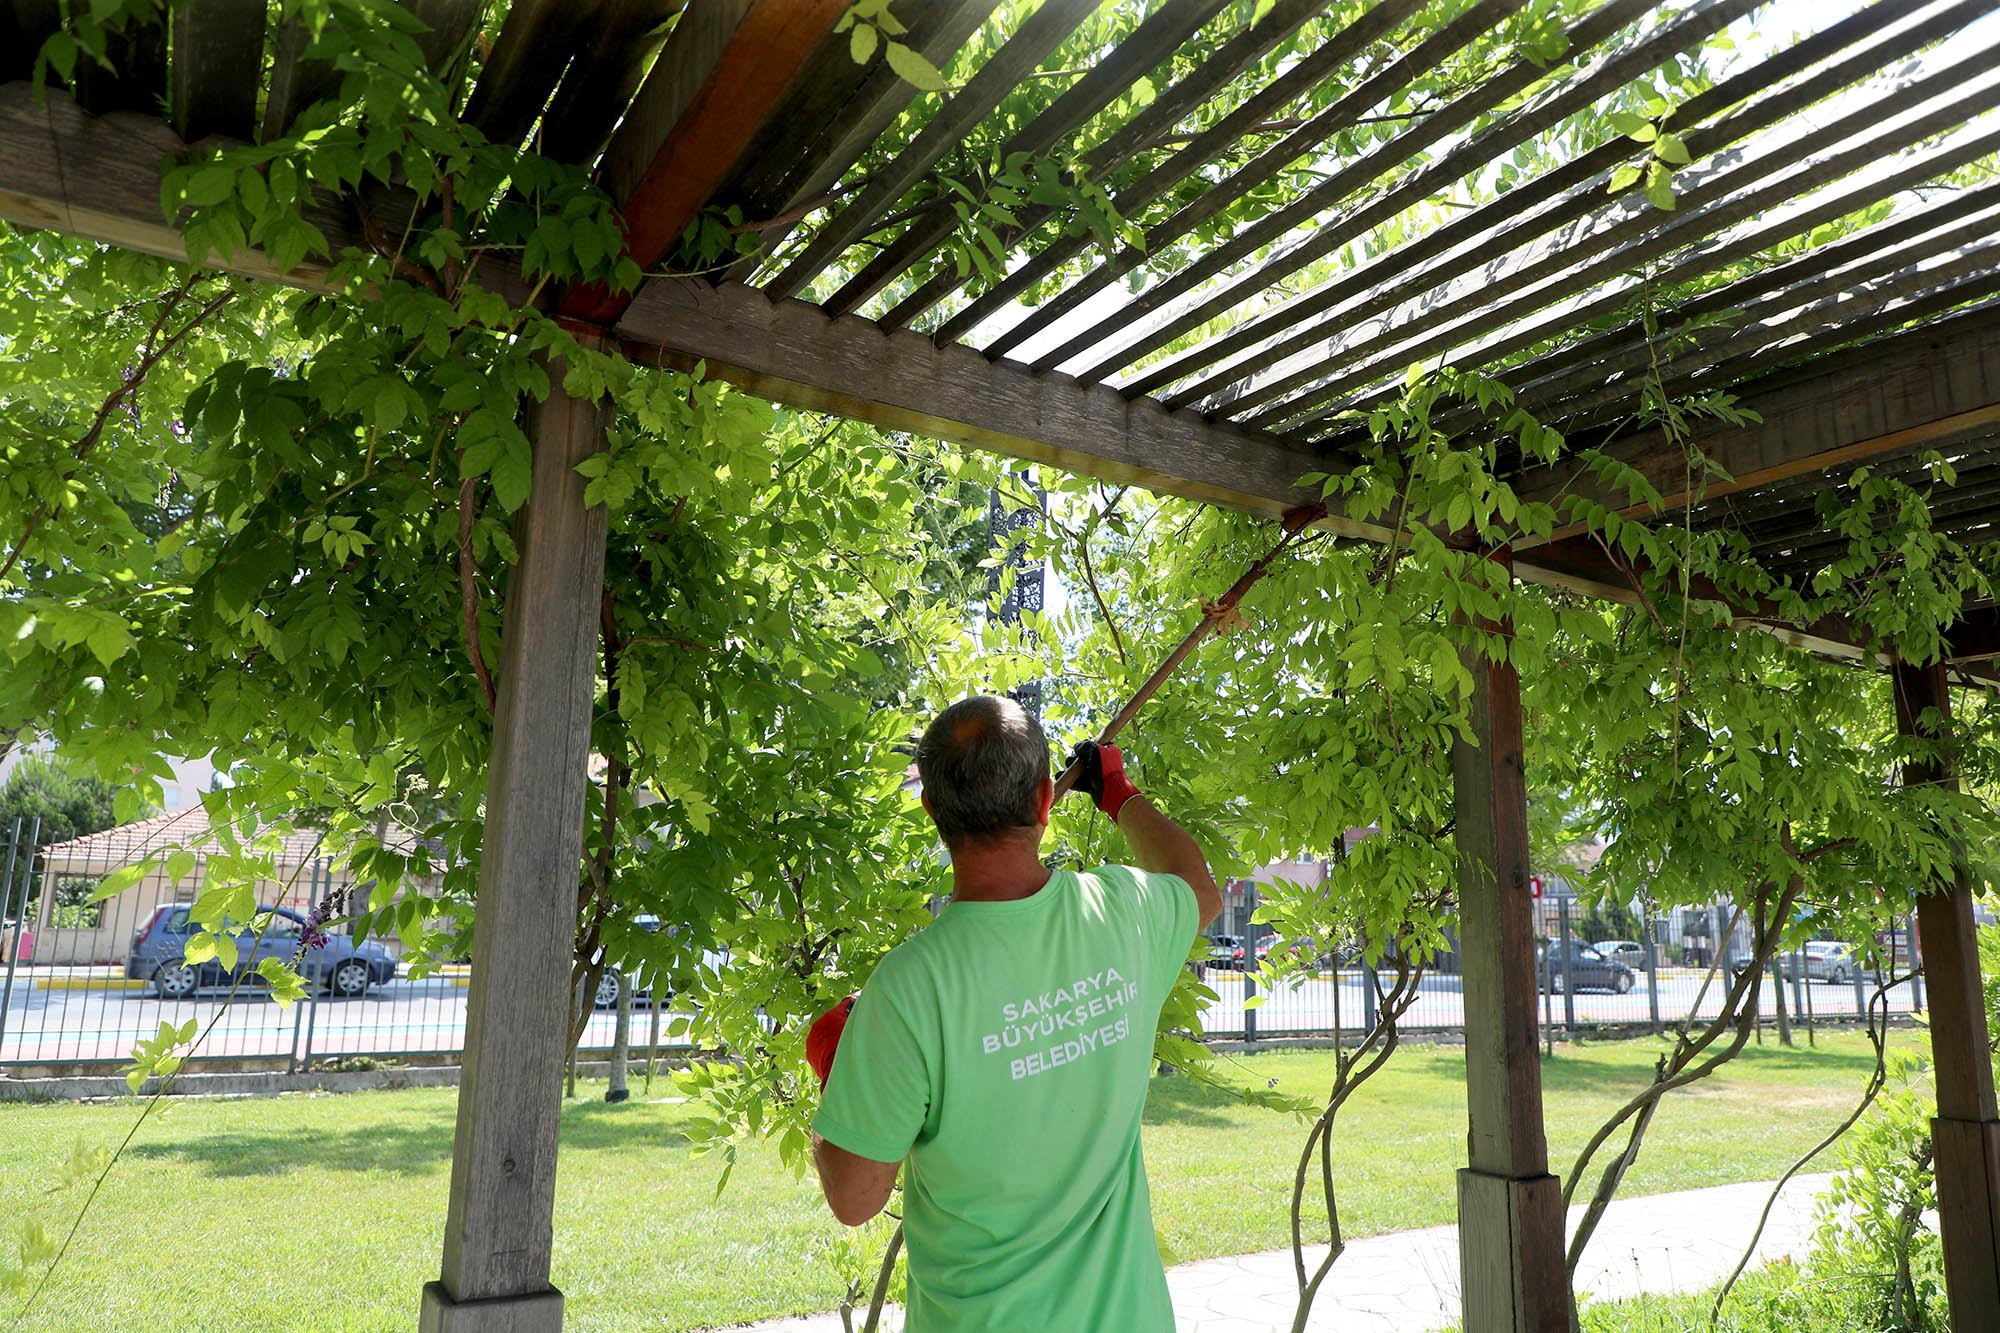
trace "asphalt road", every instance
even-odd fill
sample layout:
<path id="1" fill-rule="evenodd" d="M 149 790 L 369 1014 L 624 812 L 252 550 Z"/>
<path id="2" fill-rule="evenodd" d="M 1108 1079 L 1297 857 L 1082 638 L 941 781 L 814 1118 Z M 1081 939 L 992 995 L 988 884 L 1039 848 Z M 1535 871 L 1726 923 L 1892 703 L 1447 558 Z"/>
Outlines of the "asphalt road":
<path id="1" fill-rule="evenodd" d="M 321 1000 L 282 1010 L 262 993 L 246 991 L 225 1013 L 222 992 L 206 992 L 192 1000 L 165 1003 L 146 991 L 35 989 L 8 1006 L 0 1044 L 0 1062 L 125 1061 L 136 1042 L 155 1036 L 163 1022 L 178 1026 L 193 1018 L 210 1031 L 201 1052 L 209 1056 L 269 1056 L 451 1052 L 462 1048 L 466 990 L 435 977 L 421 982 L 399 979 L 357 1000 Z M 1269 994 L 1261 981 L 1255 991 L 1268 997 L 1256 1011 L 1256 1031 L 1264 1035 L 1355 1028 L 1365 1021 L 1363 975 L 1356 969 L 1339 975 L 1292 982 Z M 1644 1023 L 1653 1013 L 1643 973 L 1626 996 L 1592 992 L 1544 997 L 1544 1019 L 1564 1023 L 1571 1003 L 1579 1023 Z M 1404 1028 L 1455 1028 L 1463 1025 L 1464 999 L 1457 976 L 1428 976 Z M 1242 974 L 1212 970 L 1206 979 L 1219 998 L 1204 1014 L 1204 1028 L 1217 1034 L 1242 1032 L 1246 981 Z M 1658 1012 L 1663 1021 L 1678 1021 L 1694 1002 L 1702 981 L 1698 974 L 1670 969 L 1659 981 Z M 1812 1010 L 1819 1016 L 1851 1017 L 1857 1012 L 1854 986 L 1819 983 L 1807 988 Z M 594 1014 L 583 1044 L 594 1049 L 610 1046 L 614 1017 L 607 1009 Z M 650 1040 L 654 1011 L 642 1008 L 634 1010 L 633 1045 L 643 1049 Z M 1907 985 L 1892 992 L 1892 1009 L 1907 1013 L 1914 999 Z M 662 1044 L 672 1044 L 667 1030 L 675 1013 L 669 1008 L 659 1013 Z M 1701 1008 L 1713 1015 L 1722 996 L 1712 987 Z M 1768 982 L 1762 1008 L 1770 1013 Z"/>

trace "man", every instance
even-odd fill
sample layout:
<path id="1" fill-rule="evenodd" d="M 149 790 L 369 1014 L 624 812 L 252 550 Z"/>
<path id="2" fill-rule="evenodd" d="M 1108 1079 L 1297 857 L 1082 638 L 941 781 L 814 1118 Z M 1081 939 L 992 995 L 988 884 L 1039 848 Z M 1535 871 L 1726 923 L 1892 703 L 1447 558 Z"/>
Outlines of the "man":
<path id="1" fill-rule="evenodd" d="M 1125 835 L 1139 869 L 1113 864 L 1082 872 L 1048 870 L 1038 856 L 1053 800 L 1047 741 L 1036 721 L 1011 699 L 977 696 L 946 709 L 925 732 L 917 754 L 924 804 L 952 855 L 953 898 L 935 922 L 885 956 L 859 999 L 823 1017 L 808 1044 L 827 1086 L 815 1124 L 815 1158 L 829 1207 L 844 1224 L 860 1225 L 884 1208 L 902 1166 L 909 1281 L 907 1331 L 1169 1333 L 1175 1326 L 1155 1238 L 1139 1137 L 1158 1013 L 1200 930 L 1220 912 L 1220 896 L 1196 842 L 1135 791 L 1115 747 L 1088 747 L 1081 784 Z"/>

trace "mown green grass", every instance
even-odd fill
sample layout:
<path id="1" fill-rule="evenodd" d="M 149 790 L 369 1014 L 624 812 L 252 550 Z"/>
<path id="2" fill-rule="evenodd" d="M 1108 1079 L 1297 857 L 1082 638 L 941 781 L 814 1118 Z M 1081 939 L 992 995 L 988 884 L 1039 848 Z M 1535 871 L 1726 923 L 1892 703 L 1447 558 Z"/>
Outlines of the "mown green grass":
<path id="1" fill-rule="evenodd" d="M 455 1089 L 177 1103 L 143 1127 L 92 1209 L 73 1249 L 25 1326 L 39 1329 L 404 1330 L 414 1326 L 418 1288 L 436 1273 L 452 1147 Z M 619 1107 L 602 1103 L 600 1083 L 565 1105 L 557 1188 L 554 1272 L 575 1330 L 681 1330 L 831 1308 L 840 1292 L 822 1249 L 840 1233 L 809 1182 L 795 1180 L 768 1150 L 744 1150 L 726 1191 L 717 1198 L 718 1160 L 689 1158 L 683 1129 L 691 1114 L 664 1081 Z M 1144 1137 L 1160 1233 L 1180 1261 L 1285 1245 L 1288 1189 L 1304 1126 L 1178 1076 L 1155 1080 Z M 1773 1176 L 1846 1111 L 1868 1070 L 1865 1042 L 1847 1036 L 1795 1051 L 1753 1047 L 1713 1085 L 1680 1096 L 1662 1116 L 1626 1188 L 1632 1195 Z M 1349 1236 L 1449 1222 L 1464 1139 L 1463 1055 L 1455 1047 L 1407 1048 L 1351 1105 L 1335 1137 Z M 83 1191 L 45 1192 L 75 1143 L 114 1145 L 131 1123 L 137 1104 L 0 1106 L 0 1219 L 40 1219 L 59 1233 L 73 1216 Z M 1644 1082 L 1658 1046 L 1644 1041 L 1561 1049 L 1544 1067 L 1553 1160 L 1560 1171 L 1596 1122 Z M 1321 1052 L 1225 1059 L 1229 1078 L 1323 1096 L 1333 1061 Z"/>

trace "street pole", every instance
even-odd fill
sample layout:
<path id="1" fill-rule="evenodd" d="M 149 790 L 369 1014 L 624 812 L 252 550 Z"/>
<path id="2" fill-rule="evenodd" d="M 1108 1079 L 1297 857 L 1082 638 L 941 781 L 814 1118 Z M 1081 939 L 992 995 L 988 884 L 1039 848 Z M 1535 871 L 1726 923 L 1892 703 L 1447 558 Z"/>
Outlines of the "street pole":
<path id="1" fill-rule="evenodd" d="M 13 822 L 8 848 L 4 881 L 4 892 L 0 892 L 0 929 L 4 929 L 4 922 L 12 906 L 15 862 L 19 848 L 22 821 L 18 816 Z M 0 1040 L 4 1040 L 8 1010 L 11 1003 L 20 943 L 20 917 L 16 914 L 13 944 L 7 955 L 7 965 L 4 989 L 0 989 Z M 24 884 L 32 881 L 32 850 L 29 857 L 30 872 L 23 880 Z M 38 837 L 40 821 L 36 819 L 36 832 L 30 835 L 32 841 Z M 22 910 L 25 914 L 26 897 L 24 892 Z"/>
<path id="2" fill-rule="evenodd" d="M 1258 966 L 1253 918 L 1257 903 L 1257 887 L 1254 879 L 1244 881 L 1243 946 L 1244 950 L 1243 967 L 1243 1020 L 1246 1049 L 1254 1049 L 1257 1033 L 1256 1008 L 1250 1003 L 1256 994 L 1255 972 Z"/>
<path id="3" fill-rule="evenodd" d="M 1656 1036 L 1663 1032 L 1660 1011 L 1658 982 L 1659 954 L 1655 936 L 1655 922 L 1643 918 L 1646 941 L 1649 1011 L 1650 1024 Z"/>
<path id="4" fill-rule="evenodd" d="M 1575 990 L 1573 970 L 1571 966 L 1571 933 L 1569 913 L 1570 898 L 1558 899 L 1558 911 L 1563 982 L 1565 1026 L 1571 1040 L 1575 1039 L 1576 1018 L 1574 996 Z"/>
<path id="5" fill-rule="evenodd" d="M 1918 931 L 1916 914 L 1913 910 L 1909 916 L 1908 945 L 1907 949 L 1911 974 L 1913 1012 L 1922 1012 L 1924 1008 L 1923 972 L 1920 959 L 1921 941 Z"/>

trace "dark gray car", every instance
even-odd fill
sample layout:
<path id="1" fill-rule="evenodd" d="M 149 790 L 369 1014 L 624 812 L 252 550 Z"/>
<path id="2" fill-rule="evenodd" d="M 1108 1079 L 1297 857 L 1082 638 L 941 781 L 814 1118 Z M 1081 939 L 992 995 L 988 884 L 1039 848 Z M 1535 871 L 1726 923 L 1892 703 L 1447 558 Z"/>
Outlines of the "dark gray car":
<path id="1" fill-rule="evenodd" d="M 240 952 L 235 969 L 227 969 L 213 957 L 196 967 L 185 962 L 186 940 L 200 928 L 191 919 L 188 904 L 162 904 L 134 936 L 125 969 L 127 978 L 148 981 L 160 999 L 177 1000 L 192 998 L 201 988 L 231 985 L 240 976 L 249 984 L 262 984 L 255 971 L 264 958 L 276 958 L 289 965 L 298 949 L 306 917 L 288 908 L 260 906 L 259 913 L 270 912 L 273 918 L 261 941 L 251 925 L 231 930 Z M 360 998 L 371 985 L 385 983 L 395 977 L 397 964 L 381 945 L 370 940 L 357 946 L 351 938 L 329 934 L 324 944 L 309 951 L 301 969 L 309 986 L 323 987 L 333 998 Z"/>
<path id="2" fill-rule="evenodd" d="M 1567 988 L 1577 991 L 1599 989 L 1625 994 L 1634 987 L 1634 974 L 1631 968 L 1605 956 L 1592 946 L 1573 940 L 1568 945 L 1567 966 L 1560 942 L 1538 944 L 1536 961 L 1542 989 L 1560 992 Z"/>

